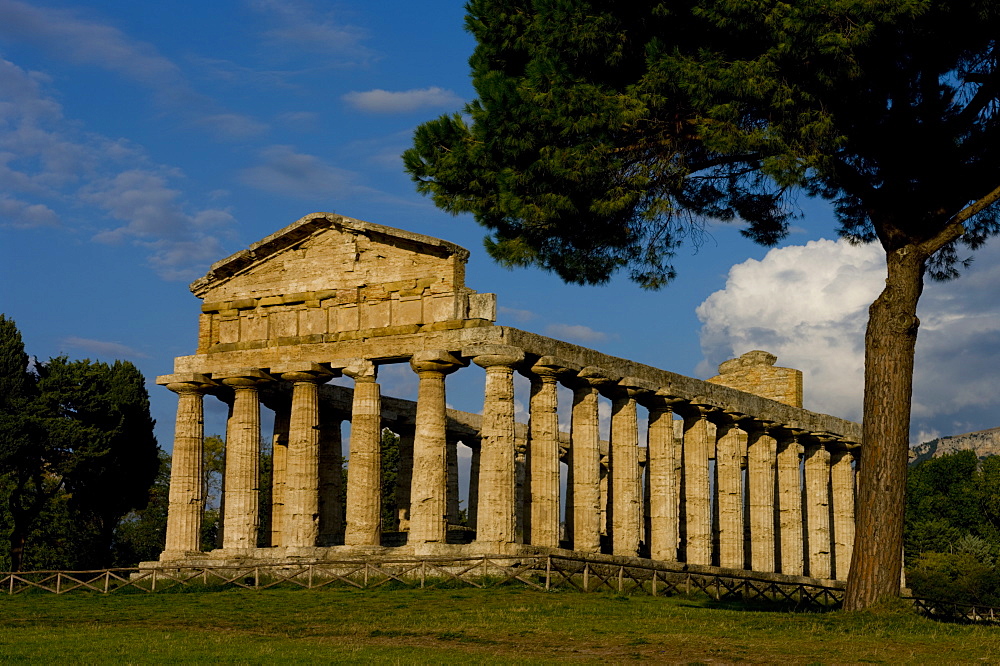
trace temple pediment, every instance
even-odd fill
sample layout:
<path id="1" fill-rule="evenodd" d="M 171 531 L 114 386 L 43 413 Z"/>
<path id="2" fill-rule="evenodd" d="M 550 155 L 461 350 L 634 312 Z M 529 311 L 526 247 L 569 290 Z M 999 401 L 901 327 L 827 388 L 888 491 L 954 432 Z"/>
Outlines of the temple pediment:
<path id="1" fill-rule="evenodd" d="M 330 213 L 313 213 L 213 265 L 208 274 L 191 284 L 191 291 L 203 300 L 199 352 L 230 350 L 242 346 L 298 344 L 304 341 L 329 341 L 334 336 L 360 331 L 416 329 L 429 324 L 475 319 L 490 323 L 494 318 L 495 300 L 492 294 L 478 294 L 464 285 L 467 250 L 447 241 Z"/>

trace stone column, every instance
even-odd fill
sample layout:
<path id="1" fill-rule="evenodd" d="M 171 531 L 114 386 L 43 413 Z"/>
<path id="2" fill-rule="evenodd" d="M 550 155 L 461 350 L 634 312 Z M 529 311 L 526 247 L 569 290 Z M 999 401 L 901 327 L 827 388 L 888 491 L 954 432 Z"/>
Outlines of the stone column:
<path id="1" fill-rule="evenodd" d="M 515 543 L 525 543 L 525 532 L 530 529 L 530 508 L 527 502 L 530 494 L 528 486 L 528 439 L 516 438 L 514 456 L 515 484 L 515 496 L 514 500 L 515 512 Z"/>
<path id="2" fill-rule="evenodd" d="M 805 456 L 804 468 L 806 493 L 805 504 L 809 571 L 808 575 L 813 578 L 827 579 L 831 577 L 831 542 L 829 494 L 830 472 L 830 454 L 821 441 L 812 441 L 805 446 Z"/>
<path id="3" fill-rule="evenodd" d="M 234 389 L 234 401 L 231 415 L 228 420 L 226 446 L 224 528 L 223 549 L 251 549 L 257 546 L 257 534 L 259 526 L 259 470 L 260 448 L 260 401 L 257 386 L 270 378 L 257 369 L 247 369 L 222 379 L 223 383 Z"/>
<path id="4" fill-rule="evenodd" d="M 804 531 L 802 515 L 802 483 L 800 463 L 802 449 L 797 434 L 791 433 L 781 437 L 777 454 L 778 493 L 777 502 L 779 514 L 780 546 L 780 572 L 789 575 L 802 575 L 804 571 L 803 551 Z"/>
<path id="5" fill-rule="evenodd" d="M 200 534 L 204 507 L 203 460 L 204 452 L 203 397 L 210 385 L 210 380 L 201 375 L 180 376 L 175 375 L 166 378 L 174 381 L 165 384 L 168 389 L 178 394 L 178 403 L 172 459 L 166 536 L 164 552 L 160 559 L 168 559 L 200 551 Z"/>
<path id="6" fill-rule="evenodd" d="M 295 368 L 282 368 L 281 378 L 293 384 L 292 402 L 290 417 L 284 498 L 285 508 L 282 524 L 282 545 L 293 547 L 316 547 L 319 533 L 320 437 L 319 384 L 329 380 L 330 373 L 317 364 L 309 363 Z"/>
<path id="7" fill-rule="evenodd" d="M 712 561 L 711 543 L 712 539 L 712 530 L 709 473 L 709 460 L 714 443 L 711 438 L 707 416 L 710 408 L 700 405 L 692 404 L 685 407 L 684 416 L 683 463 L 685 523 L 686 532 L 685 561 L 690 564 L 711 565 Z"/>
<path id="8" fill-rule="evenodd" d="M 853 455 L 849 450 L 841 449 L 831 453 L 831 479 L 833 510 L 835 572 L 831 575 L 838 580 L 846 580 L 850 567 L 855 534 L 854 495 L 854 472 L 852 468 Z"/>
<path id="9" fill-rule="evenodd" d="M 282 530 L 284 519 L 287 461 L 289 435 L 291 402 L 277 397 L 268 406 L 274 408 L 274 420 L 272 442 L 271 515 L 270 546 L 275 547 L 284 545 Z"/>
<path id="10" fill-rule="evenodd" d="M 547 547 L 559 547 L 560 476 L 559 467 L 558 377 L 566 371 L 562 362 L 552 357 L 543 357 L 531 367 L 529 377 L 531 384 L 530 411 L 530 439 L 528 456 L 530 492 L 529 497 L 529 533 L 525 540 L 532 545 Z"/>
<path id="11" fill-rule="evenodd" d="M 480 487 L 476 542 L 502 550 L 502 544 L 515 543 L 515 433 L 513 373 L 515 365 L 523 361 L 525 352 L 515 347 L 496 345 L 485 345 L 462 351 L 464 356 L 472 356 L 475 363 L 486 369 L 485 392 L 481 432 L 481 449 L 479 483 Z"/>
<path id="12" fill-rule="evenodd" d="M 332 407 L 320 404 L 319 456 L 319 527 L 318 544 L 322 546 L 330 546 L 343 544 L 344 528 L 344 507 L 341 499 L 343 494 L 343 470 L 342 417 Z"/>
<path id="13" fill-rule="evenodd" d="M 657 397 L 649 401 L 646 405 L 649 411 L 648 442 L 649 521 L 650 527 L 647 537 L 650 547 L 650 558 L 658 560 L 676 561 L 678 538 L 678 497 L 679 489 L 677 485 L 673 417 L 669 402 L 665 398 Z"/>
<path id="14" fill-rule="evenodd" d="M 608 381 L 597 369 L 588 367 L 580 371 L 571 386 L 574 394 L 573 399 L 571 432 L 572 460 L 572 524 L 567 518 L 567 528 L 571 527 L 570 540 L 574 550 L 591 553 L 600 553 L 600 436 L 598 406 L 598 386 Z"/>
<path id="15" fill-rule="evenodd" d="M 813 578 L 830 578 L 833 573 L 830 569 L 830 552 L 831 548 L 830 531 L 830 454 L 821 440 L 813 440 L 805 445 L 805 461 L 803 465 L 806 479 L 806 495 L 805 499 L 806 521 L 806 545 L 809 555 L 809 576 Z"/>
<path id="16" fill-rule="evenodd" d="M 481 450 L 481 440 L 478 438 L 469 444 L 472 450 L 470 465 L 468 519 L 468 526 L 472 529 L 476 529 L 478 525 L 479 489 L 480 456 Z"/>
<path id="17" fill-rule="evenodd" d="M 410 524 L 408 544 L 434 542 L 445 543 L 447 531 L 446 519 L 448 482 L 447 473 L 447 414 L 445 384 L 445 376 L 463 366 L 459 360 L 446 351 L 428 351 L 415 354 L 410 361 L 411 368 L 418 374 L 419 382 L 413 450 L 412 482 L 410 496 Z"/>
<path id="18" fill-rule="evenodd" d="M 399 470 L 397 475 L 395 491 L 395 498 L 398 523 L 400 531 L 410 531 L 410 497 L 413 469 L 414 429 L 412 425 L 399 425 Z"/>
<path id="19" fill-rule="evenodd" d="M 459 521 L 460 502 L 459 493 L 458 454 L 458 440 L 453 437 L 446 437 L 447 486 L 446 517 L 446 523 L 457 525 Z"/>
<path id="20" fill-rule="evenodd" d="M 777 443 L 769 428 L 770 424 L 759 422 L 748 423 L 748 499 L 750 515 L 750 536 L 751 542 L 750 569 L 754 571 L 767 572 L 774 572 L 776 568 L 775 513 L 776 453 Z"/>
<path id="21" fill-rule="evenodd" d="M 610 391 L 612 402 L 610 456 L 610 496 L 612 551 L 613 555 L 637 556 L 642 533 L 642 495 L 638 447 L 637 396 L 649 392 L 630 386 L 630 378 L 624 378 L 620 387 Z"/>
<path id="22" fill-rule="evenodd" d="M 745 533 L 741 461 L 747 449 L 748 436 L 730 416 L 721 416 L 716 421 L 716 487 L 718 511 L 719 557 L 719 566 L 734 569 L 743 569 L 745 565 L 744 540 Z"/>
<path id="23" fill-rule="evenodd" d="M 351 422 L 350 455 L 348 466 L 347 509 L 345 535 L 345 545 L 380 545 L 381 531 L 381 408 L 380 387 L 376 380 L 376 367 L 368 360 L 342 369 L 343 373 L 354 379 L 354 389 Z"/>

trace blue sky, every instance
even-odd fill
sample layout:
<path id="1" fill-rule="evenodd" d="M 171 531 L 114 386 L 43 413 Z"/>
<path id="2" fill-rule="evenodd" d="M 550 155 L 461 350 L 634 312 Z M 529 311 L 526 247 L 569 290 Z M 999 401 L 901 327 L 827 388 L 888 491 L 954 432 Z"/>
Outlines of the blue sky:
<path id="1" fill-rule="evenodd" d="M 823 204 L 800 200 L 803 216 L 782 248 L 770 252 L 741 238 L 735 225 L 709 225 L 697 246 L 678 251 L 678 280 L 660 292 L 644 292 L 623 278 L 601 287 L 568 286 L 537 270 L 506 271 L 491 264 L 481 249 L 482 232 L 469 217 L 450 217 L 416 194 L 398 159 L 416 125 L 473 99 L 466 63 L 475 43 L 462 29 L 463 3 L 244 1 L 134 3 L 0 0 L 0 309 L 18 323 L 31 355 L 132 360 L 151 379 L 172 371 L 172 357 L 194 351 L 199 303 L 186 287 L 211 264 L 311 212 L 329 211 L 451 240 L 472 250 L 467 282 L 474 290 L 498 293 L 501 322 L 685 374 L 708 378 L 720 361 L 753 348 L 770 349 L 786 365 L 806 370 L 806 407 L 859 419 L 862 335 L 866 309 L 882 282 L 879 250 L 834 243 L 832 218 Z M 991 371 L 1000 359 L 1000 303 L 994 293 L 999 263 L 988 246 L 964 278 L 925 290 L 915 396 L 913 439 L 993 427 L 999 392 Z M 151 383 L 150 392 L 161 445 L 169 449 L 176 401 L 172 393 Z M 451 393 L 454 406 L 478 412 L 482 394 L 462 389 Z M 411 381 L 387 375 L 385 385 L 406 394 Z"/>

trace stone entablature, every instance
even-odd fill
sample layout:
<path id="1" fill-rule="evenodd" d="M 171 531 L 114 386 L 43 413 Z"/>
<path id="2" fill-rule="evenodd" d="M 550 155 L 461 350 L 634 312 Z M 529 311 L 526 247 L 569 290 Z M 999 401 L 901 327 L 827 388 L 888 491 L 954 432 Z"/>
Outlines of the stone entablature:
<path id="1" fill-rule="evenodd" d="M 310 216 L 217 265 L 191 289 L 204 300 L 199 353 L 175 359 L 174 373 L 157 379 L 180 396 L 165 561 L 201 562 L 241 558 L 314 558 L 379 552 L 388 547 L 380 516 L 380 434 L 385 427 L 400 435 L 400 465 L 394 499 L 404 545 L 393 545 L 406 555 L 515 554 L 525 549 L 568 547 L 581 552 L 634 556 L 823 578 L 845 578 L 854 538 L 854 464 L 861 451 L 859 424 L 801 409 L 801 375 L 791 369 L 773 368 L 774 356 L 759 351 L 723 365 L 722 381 L 702 381 L 510 327 L 493 325 L 494 297 L 464 287 L 465 251 L 445 242 L 321 212 Z M 202 399 L 213 394 L 230 404 L 222 548 L 199 554 L 197 537 L 204 500 L 201 483 Z M 275 411 L 272 525 L 268 548 L 258 548 L 256 480 L 261 406 Z M 475 363 L 486 370 L 482 417 L 448 410 L 445 396 L 447 377 Z M 416 402 L 381 396 L 378 368 L 405 362 L 420 379 Z M 450 533 L 458 526 L 458 441 L 471 448 L 467 534 L 473 543 L 454 544 Z M 530 425 L 514 422 L 513 373 L 531 380 Z M 340 514 L 342 444 L 339 423 L 352 421 L 346 514 Z M 571 433 L 558 431 L 558 385 L 573 391 Z M 599 402 L 611 401 L 610 441 L 600 440 Z M 396 301 L 418 302 L 406 323 L 393 319 Z M 353 378 L 354 390 L 323 384 L 335 375 Z M 647 441 L 639 441 L 639 406 L 648 411 Z M 357 329 L 339 331 L 345 311 Z M 560 526 L 560 499 L 567 507 Z"/>

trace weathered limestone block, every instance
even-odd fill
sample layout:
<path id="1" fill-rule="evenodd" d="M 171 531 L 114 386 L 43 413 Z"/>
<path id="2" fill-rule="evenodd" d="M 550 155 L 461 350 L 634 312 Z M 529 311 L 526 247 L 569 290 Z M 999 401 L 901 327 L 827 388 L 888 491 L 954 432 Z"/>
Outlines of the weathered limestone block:
<path id="1" fill-rule="evenodd" d="M 248 549 L 256 547 L 259 522 L 260 401 L 257 386 L 271 379 L 257 369 L 245 369 L 231 373 L 222 379 L 224 384 L 233 388 L 234 396 L 232 412 L 227 425 L 223 521 L 224 528 L 223 549 Z"/>
<path id="2" fill-rule="evenodd" d="M 852 452 L 845 450 L 838 450 L 831 454 L 831 483 L 833 507 L 834 549 L 835 570 L 832 574 L 837 580 L 846 580 L 850 568 L 855 534 L 855 488 Z"/>
<path id="3" fill-rule="evenodd" d="M 805 508 L 806 512 L 807 540 L 809 569 L 808 575 L 814 578 L 831 578 L 831 537 L 829 504 L 830 462 L 830 453 L 821 442 L 811 442 L 805 446 L 805 456 L 804 467 L 806 494 Z"/>
<path id="4" fill-rule="evenodd" d="M 742 569 L 745 565 L 744 540 L 744 514 L 741 461 L 747 448 L 747 433 L 729 418 L 721 418 L 716 424 L 716 487 L 718 508 L 719 566 L 727 568 Z"/>
<path id="5" fill-rule="evenodd" d="M 805 534 L 802 516 L 802 480 L 800 464 L 802 449 L 795 432 L 782 436 L 777 454 L 778 494 L 777 501 L 779 520 L 781 560 L 780 565 L 781 573 L 791 575 L 802 575 L 804 571 L 803 543 Z"/>
<path id="6" fill-rule="evenodd" d="M 350 457 L 348 464 L 347 509 L 345 535 L 345 545 L 379 545 L 381 534 L 381 405 L 380 388 L 376 380 L 376 367 L 370 362 L 365 361 L 353 366 L 345 367 L 342 372 L 355 380 L 351 422 Z"/>
<path id="7" fill-rule="evenodd" d="M 203 396 L 210 386 L 210 381 L 202 375 L 178 376 L 162 377 L 158 380 L 174 380 L 165 382 L 168 389 L 178 394 L 178 404 L 172 460 L 165 551 L 162 559 L 200 551 L 200 533 L 204 506 L 203 475 L 203 445 L 204 437 L 203 414 Z"/>
<path id="8" fill-rule="evenodd" d="M 737 359 L 728 360 L 719 366 L 719 375 L 706 381 L 719 384 L 764 397 L 796 407 L 802 407 L 803 393 L 802 371 L 789 368 L 774 367 L 777 357 L 767 352 L 758 350 L 745 353 Z"/>
<path id="9" fill-rule="evenodd" d="M 775 513 L 776 449 L 777 445 L 776 438 L 765 428 L 756 423 L 757 427 L 749 432 L 748 445 L 748 489 L 750 516 L 751 555 L 750 559 L 751 567 L 754 571 L 774 572 L 776 568 Z"/>
<path id="10" fill-rule="evenodd" d="M 497 345 L 463 349 L 463 356 L 472 357 L 475 363 L 486 369 L 485 393 L 482 424 L 479 481 L 480 490 L 476 542 L 482 544 L 499 545 L 515 542 L 515 437 L 513 367 L 524 360 L 524 352 L 517 348 Z"/>
<path id="11" fill-rule="evenodd" d="M 419 382 L 415 431 L 414 435 L 409 533 L 408 543 L 446 542 L 447 530 L 447 447 L 446 430 L 447 424 L 445 382 L 445 376 L 461 367 L 462 362 L 446 351 L 417 352 L 410 360 L 411 368 L 418 374 Z"/>
<path id="12" fill-rule="evenodd" d="M 693 404 L 685 407 L 684 418 L 683 459 L 685 550 L 685 561 L 690 564 L 712 565 L 712 519 L 709 476 L 709 459 L 714 443 L 714 436 L 710 431 L 707 415 L 710 411 L 701 406 Z"/>

